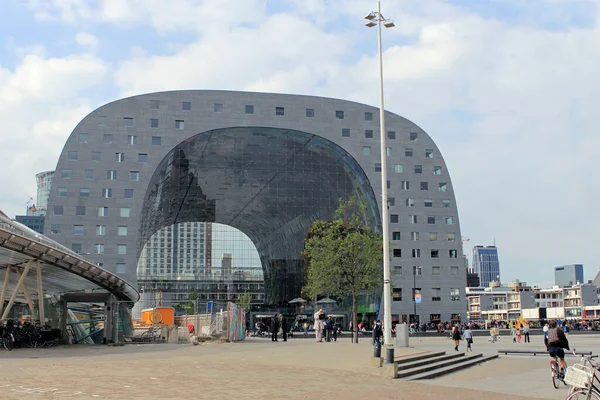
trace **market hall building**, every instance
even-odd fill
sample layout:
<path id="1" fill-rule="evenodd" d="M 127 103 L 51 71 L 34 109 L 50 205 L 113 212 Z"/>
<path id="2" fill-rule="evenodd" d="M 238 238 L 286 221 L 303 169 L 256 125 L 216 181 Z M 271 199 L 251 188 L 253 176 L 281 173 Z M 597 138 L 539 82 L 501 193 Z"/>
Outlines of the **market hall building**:
<path id="1" fill-rule="evenodd" d="M 309 96 L 226 91 L 190 90 L 146 94 L 122 99 L 102 106 L 85 117 L 70 134 L 58 161 L 49 200 L 44 233 L 145 291 L 164 291 L 184 300 L 190 291 L 203 288 L 203 267 L 199 264 L 183 267 L 174 262 L 167 272 L 163 263 L 139 262 L 141 257 L 158 257 L 143 251 L 150 237 L 165 227 L 192 222 L 214 222 L 237 228 L 252 240 L 260 257 L 264 276 L 264 290 L 253 299 L 277 307 L 300 295 L 305 270 L 301 256 L 305 236 L 313 220 L 332 218 L 341 198 L 355 196 L 368 207 L 363 219 L 375 229 L 381 230 L 381 177 L 379 108 L 354 102 Z M 395 320 L 413 320 L 415 311 L 419 322 L 465 318 L 464 293 L 466 277 L 457 207 L 449 172 L 441 154 L 431 137 L 411 121 L 386 111 L 387 166 L 393 290 L 392 313 Z M 164 249 L 177 257 L 191 257 L 184 249 Z"/>

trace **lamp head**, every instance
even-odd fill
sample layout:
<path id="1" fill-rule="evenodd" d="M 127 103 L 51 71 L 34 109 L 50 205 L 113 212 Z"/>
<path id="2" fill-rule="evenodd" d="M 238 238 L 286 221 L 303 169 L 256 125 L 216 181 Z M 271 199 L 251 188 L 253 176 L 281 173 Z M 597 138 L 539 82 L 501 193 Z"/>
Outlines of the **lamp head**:
<path id="1" fill-rule="evenodd" d="M 368 14 L 365 18 L 366 19 L 371 21 L 377 18 L 377 14 L 374 12 L 372 12 Z"/>
<path id="2" fill-rule="evenodd" d="M 371 20 L 372 21 L 370 21 L 366 24 L 364 25 L 367 26 L 369 28 L 371 28 L 377 26 L 377 23 Z"/>
<path id="3" fill-rule="evenodd" d="M 384 27 L 386 28 L 390 28 L 395 27 L 395 25 L 393 21 L 392 20 L 388 20 L 384 22 Z"/>

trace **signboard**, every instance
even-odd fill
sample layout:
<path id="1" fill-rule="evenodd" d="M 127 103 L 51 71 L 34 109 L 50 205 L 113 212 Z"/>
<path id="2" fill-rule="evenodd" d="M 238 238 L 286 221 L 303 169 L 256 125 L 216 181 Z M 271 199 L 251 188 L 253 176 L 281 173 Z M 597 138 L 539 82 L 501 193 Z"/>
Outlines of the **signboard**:
<path id="1" fill-rule="evenodd" d="M 419 303 L 417 304 L 421 303 L 421 295 L 420 293 L 416 293 L 415 296 L 415 303 Z"/>
<path id="2" fill-rule="evenodd" d="M 213 303 L 214 302 L 211 301 L 207 302 L 207 313 L 212 313 Z"/>

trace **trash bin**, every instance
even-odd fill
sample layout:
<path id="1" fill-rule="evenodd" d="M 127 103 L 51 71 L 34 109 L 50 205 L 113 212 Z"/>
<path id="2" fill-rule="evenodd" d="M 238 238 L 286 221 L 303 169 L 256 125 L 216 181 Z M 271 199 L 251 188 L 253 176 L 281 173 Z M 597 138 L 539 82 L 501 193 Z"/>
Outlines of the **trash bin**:
<path id="1" fill-rule="evenodd" d="M 409 347 L 409 328 L 407 324 L 405 323 L 401 323 L 403 324 L 397 324 L 396 327 L 396 347 Z"/>
<path id="2" fill-rule="evenodd" d="M 380 343 L 376 343 L 374 344 L 373 357 L 380 358 L 381 358 L 381 345 Z"/>

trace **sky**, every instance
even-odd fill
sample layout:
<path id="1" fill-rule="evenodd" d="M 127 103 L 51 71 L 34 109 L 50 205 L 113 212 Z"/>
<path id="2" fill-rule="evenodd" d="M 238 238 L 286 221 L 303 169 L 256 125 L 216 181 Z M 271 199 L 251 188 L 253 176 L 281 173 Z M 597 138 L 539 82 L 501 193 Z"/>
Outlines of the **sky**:
<path id="1" fill-rule="evenodd" d="M 599 224 L 600 185 L 596 188 L 600 143 L 600 135 L 596 133 L 600 88 L 597 70 L 600 63 L 600 0 L 382 0 L 382 15 L 394 19 L 397 27 L 383 31 L 383 48 L 386 109 L 417 123 L 436 141 L 447 163 L 456 194 L 465 253 L 470 254 L 473 245 L 498 245 L 502 281 L 519 280 L 546 286 L 553 282 L 553 266 L 583 262 L 586 279 L 592 279 L 600 267 Z M 121 97 L 155 91 L 182 89 L 224 89 L 303 94 L 346 99 L 378 106 L 377 32 L 364 26 L 364 16 L 376 8 L 376 1 L 350 0 L 21 0 L 3 2 L 0 23 L 0 154 L 4 167 L 0 173 L 0 209 L 11 216 L 24 213 L 27 200 L 35 195 L 35 173 L 54 169 L 64 143 L 77 123 L 95 108 Z"/>

